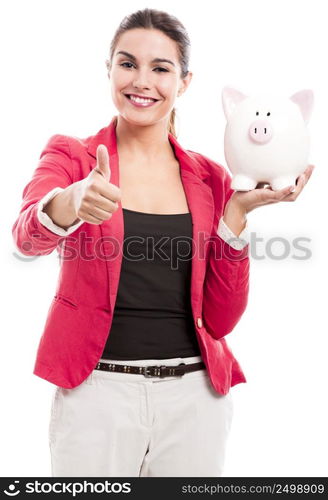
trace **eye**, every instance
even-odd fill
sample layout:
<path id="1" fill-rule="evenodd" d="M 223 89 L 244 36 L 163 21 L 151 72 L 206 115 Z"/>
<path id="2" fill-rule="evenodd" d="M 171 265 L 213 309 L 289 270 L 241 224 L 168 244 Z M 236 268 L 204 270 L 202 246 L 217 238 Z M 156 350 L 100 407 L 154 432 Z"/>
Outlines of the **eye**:
<path id="1" fill-rule="evenodd" d="M 257 117 L 259 114 L 258 110 L 256 113 Z"/>
<path id="2" fill-rule="evenodd" d="M 158 69 L 162 71 L 159 72 L 168 72 L 168 70 L 164 68 L 160 67 L 158 67 L 154 69 Z"/>
<path id="3" fill-rule="evenodd" d="M 127 67 L 123 65 L 127 64 L 134 65 L 130 62 L 124 62 L 118 65 L 121 65 L 119 66 L 125 67 Z M 131 67 L 127 68 L 130 69 L 130 68 Z"/>
<path id="4" fill-rule="evenodd" d="M 267 116 L 270 116 L 270 112 L 269 113 L 268 111 Z"/>

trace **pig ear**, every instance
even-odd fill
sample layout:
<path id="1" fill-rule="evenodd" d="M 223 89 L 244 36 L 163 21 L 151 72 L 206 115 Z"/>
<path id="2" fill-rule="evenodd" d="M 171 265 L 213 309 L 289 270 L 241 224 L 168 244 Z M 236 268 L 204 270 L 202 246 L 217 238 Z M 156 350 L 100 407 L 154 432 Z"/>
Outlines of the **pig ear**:
<path id="1" fill-rule="evenodd" d="M 305 123 L 308 123 L 309 120 L 312 112 L 313 106 L 313 102 L 314 98 L 313 91 L 309 89 L 308 89 L 297 92 L 290 97 L 290 98 L 294 103 L 298 105 L 302 114 Z"/>
<path id="2" fill-rule="evenodd" d="M 227 86 L 223 88 L 222 93 L 222 104 L 224 112 L 224 113 L 225 114 L 227 121 L 234 110 L 237 104 L 246 98 L 247 96 L 242 93 L 236 89 L 232 87 Z"/>

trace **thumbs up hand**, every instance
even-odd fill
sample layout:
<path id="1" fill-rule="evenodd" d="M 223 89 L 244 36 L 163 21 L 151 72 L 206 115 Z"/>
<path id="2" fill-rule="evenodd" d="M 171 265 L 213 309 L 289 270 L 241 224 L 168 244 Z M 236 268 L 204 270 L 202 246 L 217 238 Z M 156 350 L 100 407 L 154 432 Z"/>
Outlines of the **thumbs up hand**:
<path id="1" fill-rule="evenodd" d="M 76 183 L 76 189 L 74 189 L 73 200 L 75 213 L 78 218 L 89 223 L 98 225 L 111 218 L 113 214 L 118 208 L 118 202 L 121 201 L 121 191 L 119 187 L 110 182 L 111 171 L 110 168 L 110 159 L 108 151 L 105 145 L 99 144 L 97 150 L 97 164 L 85 179 Z"/>
<path id="2" fill-rule="evenodd" d="M 108 151 L 105 145 L 100 144 L 97 149 L 97 164 L 93 171 L 96 171 L 104 176 L 104 177 L 109 183 L 111 174 L 110 169 L 110 163 Z"/>

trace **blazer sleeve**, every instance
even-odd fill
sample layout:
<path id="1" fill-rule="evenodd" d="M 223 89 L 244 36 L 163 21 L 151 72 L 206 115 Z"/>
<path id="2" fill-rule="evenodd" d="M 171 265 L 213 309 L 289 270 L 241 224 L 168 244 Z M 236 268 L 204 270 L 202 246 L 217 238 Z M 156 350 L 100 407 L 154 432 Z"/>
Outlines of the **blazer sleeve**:
<path id="1" fill-rule="evenodd" d="M 223 240 L 229 243 L 233 248 L 237 249 L 241 249 L 246 246 L 249 241 L 248 221 L 245 227 L 238 237 L 234 234 L 224 221 L 222 216 L 219 222 L 217 233 Z"/>
<path id="2" fill-rule="evenodd" d="M 51 136 L 40 155 L 38 164 L 29 182 L 24 188 L 22 194 L 22 201 L 18 217 L 12 227 L 12 234 L 15 244 L 19 251 L 25 255 L 44 255 L 49 254 L 56 248 L 59 241 L 65 233 L 57 234 L 43 224 L 40 215 L 47 193 L 54 192 L 54 188 L 65 188 L 74 182 L 72 163 L 68 141 L 66 136 L 58 134 Z"/>
<path id="3" fill-rule="evenodd" d="M 49 192 L 38 202 L 38 206 L 37 215 L 40 222 L 54 233 L 55 233 L 61 236 L 67 236 L 73 232 L 81 225 L 85 222 L 77 217 L 77 221 L 72 224 L 66 229 L 63 228 L 55 224 L 54 222 L 43 209 L 48 202 L 52 199 L 59 193 L 65 189 L 58 187 L 56 187 Z"/>
<path id="4" fill-rule="evenodd" d="M 203 317 L 204 325 L 208 332 L 213 338 L 218 339 L 223 337 L 231 332 L 240 319 L 247 306 L 249 287 L 249 242 L 247 237 L 245 243 L 235 248 L 223 237 L 221 220 L 227 203 L 234 191 L 231 187 L 231 176 L 224 167 L 211 161 L 211 179 L 213 196 L 215 203 L 215 210 L 211 241 L 204 284 L 203 305 Z"/>

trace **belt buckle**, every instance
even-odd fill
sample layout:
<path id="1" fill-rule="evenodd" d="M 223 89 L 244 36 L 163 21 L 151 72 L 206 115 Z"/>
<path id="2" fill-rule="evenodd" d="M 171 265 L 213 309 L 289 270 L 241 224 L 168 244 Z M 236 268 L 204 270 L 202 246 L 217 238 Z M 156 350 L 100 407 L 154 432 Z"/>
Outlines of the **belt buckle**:
<path id="1" fill-rule="evenodd" d="M 150 366 L 146 366 L 142 368 L 144 369 L 143 370 L 142 372 L 144 376 L 148 378 L 150 377 L 154 377 L 154 375 L 149 374 L 149 373 L 148 369 L 152 367 Z"/>
<path id="2" fill-rule="evenodd" d="M 151 377 L 157 377 L 164 378 L 165 376 L 162 371 L 162 369 L 164 369 L 168 367 L 164 365 L 159 366 L 155 365 L 154 366 L 148 365 L 150 366 L 143 367 L 143 375 L 148 378 Z M 149 369 L 154 367 L 155 371 L 154 375 L 152 375 L 149 373 Z"/>
<path id="3" fill-rule="evenodd" d="M 150 377 L 154 377 L 159 376 L 160 378 L 164 378 L 167 376 L 171 376 L 169 375 L 164 375 L 162 369 L 171 368 L 170 366 L 162 365 L 160 366 L 149 366 L 143 367 L 143 375 L 148 378 Z M 153 375 L 152 376 L 149 372 L 149 368 L 155 368 L 155 374 Z M 187 363 L 180 363 L 177 368 L 175 368 L 176 371 L 178 367 L 187 365 L 185 364 Z M 184 372 L 177 374 L 181 376 L 182 376 L 185 374 L 185 370 L 182 371 Z"/>

